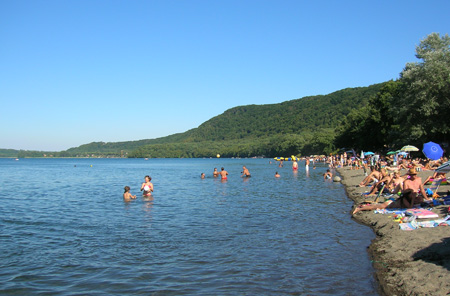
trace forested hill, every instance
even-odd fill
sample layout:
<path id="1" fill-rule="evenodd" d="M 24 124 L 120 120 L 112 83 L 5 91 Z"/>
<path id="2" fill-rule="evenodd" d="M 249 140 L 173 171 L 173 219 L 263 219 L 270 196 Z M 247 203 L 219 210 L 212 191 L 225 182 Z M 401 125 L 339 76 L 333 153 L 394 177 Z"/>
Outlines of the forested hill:
<path id="1" fill-rule="evenodd" d="M 368 87 L 348 88 L 326 95 L 306 97 L 277 104 L 261 105 L 251 105 L 235 107 L 226 111 L 222 114 L 211 119 L 202 124 L 189 135 L 188 137 L 195 141 L 210 140 L 227 140 L 249 138 L 257 138 L 270 136 L 278 134 L 298 134 L 319 129 L 331 128 L 335 128 L 339 123 L 351 110 L 367 104 L 369 97 L 373 96 L 379 91 L 383 84 L 376 84 Z"/>
<path id="2" fill-rule="evenodd" d="M 350 111 L 366 105 L 370 97 L 375 96 L 385 83 L 381 83 L 366 87 L 348 88 L 325 95 L 310 96 L 276 104 L 239 106 L 232 108 L 217 116 L 205 122 L 198 127 L 185 132 L 155 139 L 123 142 L 94 142 L 53 154 L 60 157 L 110 156 L 149 157 L 207 157 L 214 156 L 218 153 L 225 157 L 238 156 L 245 157 L 249 156 L 264 155 L 296 154 L 329 151 L 333 149 L 334 129 Z M 20 157 L 37 157 L 36 152 L 28 156 L 26 151 L 21 151 Z"/>

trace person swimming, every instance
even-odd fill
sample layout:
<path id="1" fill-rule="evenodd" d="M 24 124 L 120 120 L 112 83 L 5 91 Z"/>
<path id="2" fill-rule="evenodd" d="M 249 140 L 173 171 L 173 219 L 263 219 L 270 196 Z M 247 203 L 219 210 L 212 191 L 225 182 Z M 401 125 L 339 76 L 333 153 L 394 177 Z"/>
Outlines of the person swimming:
<path id="1" fill-rule="evenodd" d="M 146 175 L 148 176 L 145 176 L 145 181 L 143 184 L 142 182 L 141 189 L 139 190 L 143 191 L 143 196 L 148 197 L 152 195 L 153 189 L 153 185 L 150 181 L 152 180 L 150 176 Z"/>

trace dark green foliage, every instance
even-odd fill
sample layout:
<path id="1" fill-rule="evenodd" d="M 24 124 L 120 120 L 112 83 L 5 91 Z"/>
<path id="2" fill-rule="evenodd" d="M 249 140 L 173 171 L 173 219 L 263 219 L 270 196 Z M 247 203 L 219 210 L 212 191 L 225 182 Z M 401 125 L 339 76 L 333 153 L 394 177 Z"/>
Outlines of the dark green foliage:
<path id="1" fill-rule="evenodd" d="M 422 61 L 418 63 L 408 63 L 401 73 L 401 78 L 397 81 L 390 81 L 383 86 L 378 94 L 370 99 L 367 106 L 350 112 L 337 129 L 336 146 L 341 147 L 356 147 L 366 150 L 382 150 L 397 149 L 407 144 L 415 145 L 420 148 L 423 143 L 430 141 L 441 143 L 448 143 L 450 131 L 450 121 L 448 117 L 450 106 L 450 37 L 446 35 L 441 37 L 436 33 L 432 33 L 424 39 L 416 49 L 416 56 Z"/>
<path id="2" fill-rule="evenodd" d="M 18 157 L 19 150 L 9 149 L 0 149 L 0 157 L 3 158 L 14 158 Z"/>

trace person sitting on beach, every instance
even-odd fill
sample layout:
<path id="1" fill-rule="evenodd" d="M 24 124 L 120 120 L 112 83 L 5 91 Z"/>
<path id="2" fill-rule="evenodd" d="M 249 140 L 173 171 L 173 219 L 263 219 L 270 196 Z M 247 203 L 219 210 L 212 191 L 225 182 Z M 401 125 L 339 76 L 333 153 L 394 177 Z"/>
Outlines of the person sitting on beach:
<path id="1" fill-rule="evenodd" d="M 151 177 L 147 175 L 146 177 L 145 175 L 145 181 L 143 184 L 142 182 L 141 189 L 139 190 L 143 191 L 143 196 L 148 197 L 152 195 L 153 189 L 153 184 L 151 182 Z"/>
<path id="2" fill-rule="evenodd" d="M 326 173 L 323 174 L 324 180 L 327 179 L 331 179 L 333 175 L 332 174 L 330 171 L 330 169 L 327 169 Z"/>
<path id="3" fill-rule="evenodd" d="M 244 166 L 243 167 L 243 171 L 241 177 L 251 177 L 251 175 L 248 169 Z"/>
<path id="4" fill-rule="evenodd" d="M 125 186 L 124 189 L 123 199 L 126 201 L 130 201 L 131 199 L 135 199 L 136 197 L 136 195 L 133 195 L 130 193 L 130 189 L 131 190 L 129 186 Z"/>
<path id="5" fill-rule="evenodd" d="M 221 169 L 221 172 L 219 173 L 221 176 L 221 180 L 227 180 L 227 178 L 228 172 L 226 171 L 225 170 L 223 166 Z"/>
<path id="6" fill-rule="evenodd" d="M 219 171 L 218 173 L 217 168 L 214 168 L 213 175 L 214 179 L 215 178 L 219 176 Z"/>
<path id="7" fill-rule="evenodd" d="M 417 172 L 415 168 L 410 168 L 407 173 L 408 178 L 403 182 L 403 189 L 399 186 L 392 192 L 395 194 L 401 192 L 400 198 L 402 207 L 411 208 L 415 204 L 419 204 L 425 201 L 430 201 L 433 199 L 427 197 L 426 192 L 422 184 L 421 178 L 417 176 Z"/>
<path id="8" fill-rule="evenodd" d="M 275 174 L 276 179 L 277 178 L 281 177 L 279 173 L 277 171 Z"/>
<path id="9" fill-rule="evenodd" d="M 387 172 L 384 168 L 380 170 L 381 175 L 381 179 L 377 182 L 374 182 L 368 195 L 376 195 L 377 192 L 387 184 L 391 181 L 391 177 Z"/>
<path id="10" fill-rule="evenodd" d="M 372 182 L 372 181 L 376 183 L 377 182 L 382 178 L 381 172 L 376 169 L 375 167 L 371 167 L 372 172 L 366 177 L 363 180 L 359 185 L 359 187 L 363 187 Z"/>
<path id="11" fill-rule="evenodd" d="M 403 183 L 405 179 L 401 177 L 398 171 L 395 171 L 390 181 L 387 185 L 388 188 L 390 192 L 392 192 L 399 186 L 401 186 L 401 191 L 403 188 Z"/>

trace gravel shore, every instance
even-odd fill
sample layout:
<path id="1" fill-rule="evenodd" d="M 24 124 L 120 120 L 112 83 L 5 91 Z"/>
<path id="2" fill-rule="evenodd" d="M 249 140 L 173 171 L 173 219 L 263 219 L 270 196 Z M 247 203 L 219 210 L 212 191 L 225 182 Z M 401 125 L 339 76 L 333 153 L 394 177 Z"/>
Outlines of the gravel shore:
<path id="1" fill-rule="evenodd" d="M 379 283 L 382 293 L 388 295 L 450 295 L 450 227 L 440 226 L 432 228 L 421 228 L 411 231 L 400 230 L 399 223 L 393 221 L 393 215 L 385 214 L 376 214 L 372 211 L 363 211 L 352 216 L 355 220 L 371 227 L 377 235 L 368 249 L 376 271 L 375 277 Z M 356 187 L 364 178 L 363 170 L 350 170 L 346 168 L 339 168 L 338 172 L 342 179 L 341 183 L 346 187 L 348 197 L 354 201 L 356 205 L 363 201 L 361 194 L 368 191 L 370 187 Z M 433 207 L 432 211 L 438 214 L 440 219 L 447 215 L 449 206 L 445 205 Z M 450 189 L 450 185 L 441 185 L 437 193 L 444 197 Z M 423 180 L 434 173 L 434 171 L 423 171 L 418 174 Z M 402 174 L 407 172 L 402 170 Z"/>

